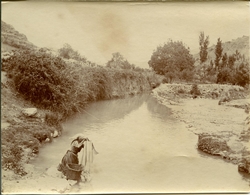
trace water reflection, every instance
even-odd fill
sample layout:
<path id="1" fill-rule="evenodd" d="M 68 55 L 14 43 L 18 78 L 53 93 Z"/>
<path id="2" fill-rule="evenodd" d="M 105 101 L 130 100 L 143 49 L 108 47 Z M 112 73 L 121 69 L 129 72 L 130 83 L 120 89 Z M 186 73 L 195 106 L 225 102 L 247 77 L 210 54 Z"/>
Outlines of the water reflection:
<path id="1" fill-rule="evenodd" d="M 64 126 L 65 131 L 62 137 L 58 138 L 51 146 L 42 149 L 37 160 L 34 164 L 38 167 L 47 168 L 59 162 L 62 156 L 68 148 L 69 142 L 68 137 L 77 133 L 82 132 L 94 142 L 95 146 L 99 153 L 95 159 L 92 173 L 93 179 L 91 183 L 92 189 L 82 188 L 82 192 L 102 193 L 109 192 L 118 193 L 135 192 L 139 193 L 144 192 L 189 192 L 200 191 L 204 192 L 219 191 L 245 191 L 249 189 L 248 183 L 242 180 L 241 175 L 238 174 L 236 166 L 219 159 L 207 158 L 199 153 L 196 148 L 197 136 L 186 130 L 185 124 L 179 122 L 171 116 L 171 110 L 161 105 L 149 95 L 141 95 L 124 99 L 104 101 L 97 102 L 92 104 L 81 114 L 65 123 Z"/>
<path id="2" fill-rule="evenodd" d="M 84 115 L 84 117 L 86 121 L 91 122 L 98 122 L 102 123 L 103 122 L 107 122 L 110 120 L 115 120 L 124 118 L 127 115 L 134 110 L 138 109 L 149 96 L 146 94 L 140 94 L 142 95 L 132 96 L 123 99 L 111 100 L 100 101 L 93 103 L 90 104 L 86 109 L 82 110 L 82 112 L 77 115 L 72 119 L 71 120 L 75 122 L 78 118 L 82 119 Z"/>
<path id="3" fill-rule="evenodd" d="M 147 105 L 148 110 L 151 114 L 152 115 L 155 117 L 156 117 L 168 120 L 171 118 L 171 109 L 158 103 L 156 99 L 151 96 L 148 96 L 146 103 Z"/>

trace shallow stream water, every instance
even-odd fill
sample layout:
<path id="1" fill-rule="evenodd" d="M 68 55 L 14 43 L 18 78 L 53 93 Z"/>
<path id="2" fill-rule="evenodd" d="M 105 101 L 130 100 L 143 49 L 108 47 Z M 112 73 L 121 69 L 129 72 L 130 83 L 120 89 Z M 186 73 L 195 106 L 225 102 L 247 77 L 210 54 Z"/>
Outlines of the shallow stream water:
<path id="1" fill-rule="evenodd" d="M 161 105 L 153 98 L 149 95 L 145 94 L 124 99 L 101 101 L 90 104 L 83 113 L 69 120 L 63 125 L 64 131 L 62 136 L 54 140 L 52 144 L 44 146 L 40 151 L 39 156 L 33 163 L 37 169 L 45 170 L 45 169 L 58 164 L 65 153 L 69 148 L 71 140 L 68 138 L 75 134 L 80 133 L 84 133 L 94 144 L 96 149 L 99 153 L 94 157 L 94 161 L 91 171 L 92 181 L 86 186 L 81 186 L 79 192 L 85 193 L 86 192 L 101 193 L 110 192 L 114 193 L 139 192 L 231 192 L 245 192 L 249 191 L 249 181 L 237 172 L 237 166 L 218 158 L 208 156 L 197 150 L 196 145 L 198 140 L 197 136 L 187 130 L 184 124 L 172 117 L 170 109 Z"/>

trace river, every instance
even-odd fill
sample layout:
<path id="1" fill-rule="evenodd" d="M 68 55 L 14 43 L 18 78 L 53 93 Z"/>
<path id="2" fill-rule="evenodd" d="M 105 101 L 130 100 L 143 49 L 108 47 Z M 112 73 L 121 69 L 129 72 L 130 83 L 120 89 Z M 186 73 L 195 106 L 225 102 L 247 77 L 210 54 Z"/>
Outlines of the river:
<path id="1" fill-rule="evenodd" d="M 122 99 L 101 101 L 90 104 L 84 112 L 67 121 L 63 124 L 64 130 L 63 135 L 55 140 L 48 146 L 46 145 L 41 149 L 38 157 L 33 163 L 37 168 L 43 170 L 59 163 L 62 157 L 68 149 L 70 144 L 70 137 L 78 133 L 83 133 L 94 143 L 96 150 L 100 153 L 95 156 L 93 165 L 91 169 L 91 173 L 92 181 L 87 185 L 81 187 L 79 192 L 106 193 L 121 193 L 134 192 L 138 193 L 145 192 L 149 193 L 156 192 L 238 192 L 249 191 L 249 181 L 237 172 L 237 166 L 215 157 L 208 156 L 203 153 L 198 151 L 196 147 L 197 140 L 197 136 L 186 129 L 184 124 L 172 117 L 170 109 L 161 105 L 153 98 L 149 95 L 146 94 Z"/>

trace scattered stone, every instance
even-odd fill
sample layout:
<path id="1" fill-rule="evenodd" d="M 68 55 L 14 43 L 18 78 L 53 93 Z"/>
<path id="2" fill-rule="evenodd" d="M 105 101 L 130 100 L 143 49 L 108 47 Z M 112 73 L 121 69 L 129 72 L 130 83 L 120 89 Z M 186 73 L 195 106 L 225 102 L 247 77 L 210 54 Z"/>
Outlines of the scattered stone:
<path id="1" fill-rule="evenodd" d="M 59 134 L 57 130 L 55 130 L 52 137 L 55 138 L 59 136 Z"/>
<path id="2" fill-rule="evenodd" d="M 250 173 L 250 156 L 247 156 L 243 157 L 241 161 L 238 165 L 238 171 L 241 172 Z"/>
<path id="3" fill-rule="evenodd" d="M 198 149 L 199 149 L 204 152 L 214 155 L 220 155 L 222 151 L 224 153 L 226 151 L 228 152 L 230 149 L 225 140 L 222 139 L 215 135 L 201 134 L 199 134 L 198 137 Z"/>
<path id="4" fill-rule="evenodd" d="M 179 103 L 169 100 L 168 101 L 170 105 L 177 105 Z"/>
<path id="5" fill-rule="evenodd" d="M 243 151 L 244 147 L 245 146 L 241 143 L 237 141 L 234 140 L 236 139 L 232 140 L 231 140 L 227 142 L 227 144 L 232 152 L 235 153 L 241 153 Z"/>
<path id="6" fill-rule="evenodd" d="M 240 138 L 238 138 L 242 141 L 246 141 L 249 142 L 250 138 L 250 116 L 248 116 L 245 120 L 245 125 L 243 130 L 240 135 Z"/>
<path id="7" fill-rule="evenodd" d="M 233 107 L 244 109 L 245 109 L 246 113 L 247 113 L 248 110 L 249 112 L 250 104 L 250 99 L 237 99 L 239 100 L 234 100 L 225 102 L 223 105 Z"/>
<path id="8" fill-rule="evenodd" d="M 198 84 L 197 86 L 198 88 L 201 92 L 201 94 L 196 96 L 195 98 L 210 98 L 215 99 L 219 98 L 224 99 L 220 102 L 230 101 L 228 100 L 235 99 L 244 98 L 244 95 L 242 95 L 244 90 L 244 88 L 240 86 L 231 85 L 213 84 Z M 194 98 L 194 96 L 189 92 L 193 89 L 191 84 L 161 84 L 161 85 L 153 90 L 153 94 L 162 97 L 170 97 L 170 98 L 174 95 L 175 98 L 181 97 L 180 98 L 186 97 L 185 98 L 191 97 L 189 98 Z"/>
<path id="9" fill-rule="evenodd" d="M 218 105 L 222 105 L 223 103 L 231 101 L 230 100 L 230 98 L 226 96 L 223 97 L 219 100 Z"/>
<path id="10" fill-rule="evenodd" d="M 162 84 L 153 90 L 152 95 L 166 106 L 173 109 L 174 116 L 186 124 L 186 128 L 198 135 L 198 149 L 212 155 L 217 155 L 226 160 L 234 164 L 239 164 L 239 171 L 249 172 L 249 160 L 245 157 L 250 155 L 250 151 L 247 155 L 245 151 L 249 151 L 250 129 L 250 117 L 247 117 L 244 125 L 243 123 L 246 113 L 249 113 L 250 107 L 250 96 L 247 96 L 246 92 L 243 87 L 232 85 L 204 84 L 198 84 L 197 87 L 201 93 L 201 94 L 194 98 L 190 92 L 192 88 L 192 84 Z M 176 106 L 169 103 L 171 101 L 181 102 Z M 192 122 L 188 122 L 191 118 Z"/>
<path id="11" fill-rule="evenodd" d="M 2 122 L 4 123 L 1 123 L 1 129 L 3 129 L 7 128 L 10 124 L 6 122 Z"/>
<path id="12" fill-rule="evenodd" d="M 25 116 L 30 117 L 32 117 L 36 115 L 37 113 L 37 108 L 26 108 L 22 110 L 22 112 Z"/>

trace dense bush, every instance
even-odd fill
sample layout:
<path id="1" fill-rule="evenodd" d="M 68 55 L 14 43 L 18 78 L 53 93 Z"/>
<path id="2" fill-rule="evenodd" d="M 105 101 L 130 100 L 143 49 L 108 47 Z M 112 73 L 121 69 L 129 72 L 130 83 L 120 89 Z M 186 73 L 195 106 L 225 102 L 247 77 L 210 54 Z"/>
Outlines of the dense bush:
<path id="1" fill-rule="evenodd" d="M 24 50 L 26 51 L 15 52 L 13 56 L 3 61 L 3 67 L 7 72 L 7 74 L 13 81 L 15 89 L 27 99 L 34 103 L 38 107 L 43 108 L 60 113 L 62 119 L 82 110 L 88 102 L 104 99 L 108 99 L 112 97 L 114 88 L 120 87 L 120 93 L 124 94 L 130 90 L 136 91 L 135 87 L 140 87 L 140 92 L 150 89 L 152 87 L 158 86 L 161 81 L 153 72 L 147 71 L 136 71 L 125 69 L 112 69 L 98 66 L 96 67 L 85 67 L 76 64 L 72 65 L 67 64 L 59 57 L 54 56 L 42 48 L 38 51 Z"/>
<path id="2" fill-rule="evenodd" d="M 79 61 L 85 62 L 88 60 L 85 57 L 81 56 L 79 52 L 75 50 L 73 50 L 73 49 L 70 45 L 66 43 L 65 45 L 64 43 L 64 46 L 58 50 L 59 56 L 63 58 L 69 59 L 73 59 Z"/>
<path id="3" fill-rule="evenodd" d="M 108 61 L 106 65 L 109 68 L 114 68 L 129 69 L 133 69 L 131 70 L 135 69 L 135 65 L 133 64 L 131 64 L 118 52 L 114 53 L 113 52 L 111 60 Z"/>
<path id="4" fill-rule="evenodd" d="M 152 71 L 146 71 L 142 74 L 147 75 L 147 78 L 149 83 L 151 87 L 151 88 L 155 88 L 159 86 L 163 81 L 164 80 L 164 76 L 158 75 L 154 72 Z"/>
<path id="5" fill-rule="evenodd" d="M 193 94 L 191 95 L 196 96 L 201 95 L 201 93 L 199 89 L 197 84 L 193 84 L 191 89 L 190 94 Z"/>
<path id="6" fill-rule="evenodd" d="M 70 69 L 66 64 L 61 58 L 55 57 L 41 50 L 37 51 L 26 50 L 24 51 L 16 52 L 13 56 L 9 58 L 3 63 L 3 67 L 7 70 L 7 75 L 13 79 L 14 85 L 17 91 L 21 93 L 27 99 L 33 102 L 38 106 L 52 110 L 63 111 L 69 106 L 64 103 L 70 102 L 68 98 L 72 97 L 74 87 L 75 81 L 69 73 Z"/>
<path id="7" fill-rule="evenodd" d="M 238 68 L 234 68 L 224 67 L 220 70 L 217 76 L 217 83 L 229 83 L 235 85 L 239 85 L 244 87 L 250 83 L 249 71 L 249 65 L 246 61 L 246 63 L 241 63 Z"/>
<path id="8" fill-rule="evenodd" d="M 151 68 L 158 74 L 165 75 L 168 73 L 172 73 L 173 72 L 174 74 L 184 71 L 182 70 L 187 70 L 192 71 L 194 68 L 194 61 L 195 63 L 193 56 L 189 53 L 189 49 L 180 41 L 173 41 L 171 40 L 161 46 L 158 46 L 156 50 L 153 53 L 148 63 Z"/>
<path id="9" fill-rule="evenodd" d="M 180 90 L 179 88 L 177 92 L 180 94 L 184 94 L 185 93 L 184 89 L 181 88 Z"/>

